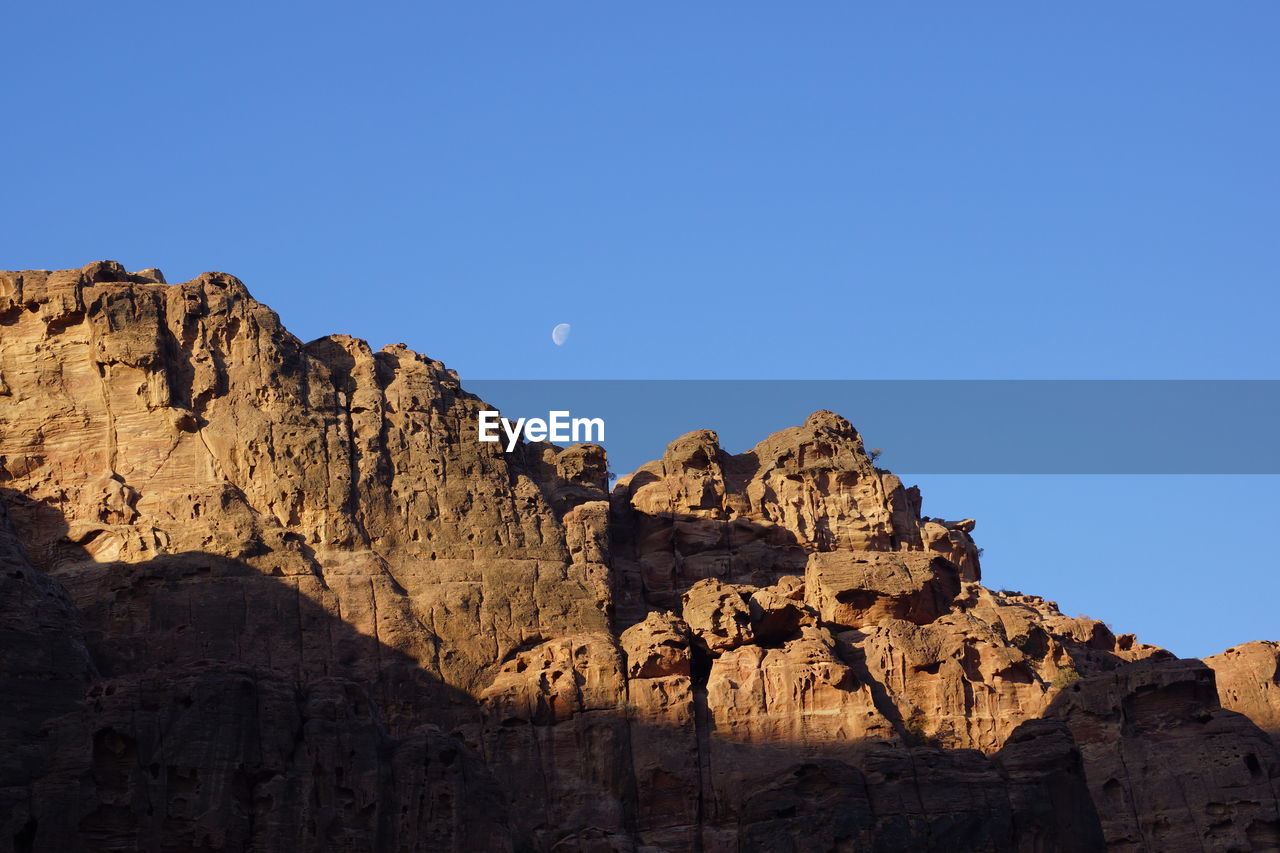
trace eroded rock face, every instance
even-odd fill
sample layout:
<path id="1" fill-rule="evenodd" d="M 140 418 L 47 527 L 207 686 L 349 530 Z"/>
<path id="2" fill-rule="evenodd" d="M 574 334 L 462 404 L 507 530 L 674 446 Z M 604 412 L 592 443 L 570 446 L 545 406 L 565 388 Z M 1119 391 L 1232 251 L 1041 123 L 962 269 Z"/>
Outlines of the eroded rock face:
<path id="1" fill-rule="evenodd" d="M 238 850 L 511 849 L 505 796 L 479 755 L 429 724 L 395 739 L 386 735 L 370 696 L 356 683 L 343 679 L 315 679 L 302 687 L 257 668 L 213 665 L 149 676 L 107 680 L 91 688 L 82 718 L 94 795 L 90 802 L 70 795 L 60 803 L 66 810 L 41 817 L 39 838 L 73 849 L 136 849 L 140 839 L 163 838 L 168 846 Z"/>
<path id="2" fill-rule="evenodd" d="M 0 697 L 0 832 L 0 842 L 14 845 L 35 835 L 40 820 L 73 803 L 77 785 L 75 774 L 59 773 L 59 765 L 84 747 L 73 726 L 59 722 L 77 716 L 86 693 L 98 675 L 87 651 L 82 623 L 64 589 L 31 565 L 4 508 L 0 503 Z"/>
<path id="3" fill-rule="evenodd" d="M 825 622 L 846 628 L 858 628 L 893 619 L 904 620 L 921 625 L 931 623 L 950 610 L 952 603 L 960 591 L 960 573 L 958 567 L 946 559 L 916 552 L 837 551 L 812 553 L 809 558 L 805 578 L 808 602 Z"/>
<path id="4" fill-rule="evenodd" d="M 682 616 L 690 627 L 698 645 L 711 654 L 717 654 L 752 642 L 755 637 L 750 605 L 753 588 L 729 584 L 713 579 L 706 579 L 695 584 L 682 595 Z"/>
<path id="5" fill-rule="evenodd" d="M 720 449 L 715 432 L 700 429 L 670 443 L 662 459 L 648 464 L 618 482 L 613 495 L 615 511 L 626 527 L 619 535 L 615 567 L 621 581 L 622 607 L 653 602 L 675 606 L 679 591 L 707 577 L 765 587 L 783 576 L 803 574 L 808 553 L 853 550 L 874 551 L 927 550 L 946 557 L 959 567 L 964 580 L 980 579 L 977 550 L 969 534 L 973 521 L 953 523 L 921 518 L 919 490 L 905 488 L 895 475 L 875 468 L 864 450 L 861 437 L 847 420 L 830 412 L 816 412 L 801 426 L 776 433 L 743 455 L 731 456 Z"/>
<path id="6" fill-rule="evenodd" d="M 170 287 L 160 273 L 101 262 L 76 271 L 0 273 L 0 781 L 0 849 L 419 850 L 935 850 L 1266 849 L 1278 843 L 1276 743 L 1277 644 L 1246 644 L 1198 665 L 1029 595 L 982 588 L 972 522 L 922 517 L 920 494 L 874 464 L 848 421 L 824 411 L 734 457 L 708 429 L 688 434 L 607 493 L 608 461 L 598 445 L 523 444 L 510 453 L 474 438 L 476 412 L 485 408 L 443 365 L 396 345 L 377 352 L 345 335 L 301 344 L 233 277 L 215 272 Z"/>
<path id="7" fill-rule="evenodd" d="M 1280 642 L 1268 641 L 1257 641 L 1229 649 L 1220 654 L 1206 658 L 1204 662 L 1214 670 L 1219 698 L 1223 707 L 1247 716 L 1274 739 L 1280 743 Z"/>
<path id="8" fill-rule="evenodd" d="M 1277 782 L 1280 778 L 1280 755 L 1273 741 L 1245 716 L 1219 707 L 1212 670 L 1197 660 L 1148 660 L 1068 685 L 1055 700 L 1049 716 L 1066 722 L 1082 752 L 1091 793 L 1098 808 L 1109 850 L 1151 850 L 1228 849 L 1261 850 L 1280 844 L 1280 810 L 1277 803 Z"/>
<path id="9" fill-rule="evenodd" d="M 465 392 L 445 367 L 397 345 L 375 353 L 362 341 L 338 335 L 302 345 L 234 277 L 212 273 L 173 287 L 107 262 L 80 270 L 0 274 L 0 489 L 37 583 L 67 591 L 78 621 L 65 633 L 84 636 L 99 677 L 125 680 L 155 671 L 177 674 L 211 661 L 248 668 L 261 683 L 340 679 L 359 685 L 368 698 L 355 701 L 385 741 L 370 767 L 429 722 L 478 755 L 485 745 L 478 699 L 508 657 L 539 642 L 610 628 L 606 498 L 598 472 L 600 448 L 524 448 L 518 456 L 469 439 L 482 402 Z M 455 822 L 471 814 L 462 807 L 408 833 L 408 847 L 447 837 L 457 849 L 477 849 Z M 162 812 L 153 828 L 125 817 L 110 837 L 159 837 L 186 844 L 182 818 Z M 326 776 L 331 799 L 341 787 L 375 802 L 379 792 L 336 765 Z M 81 797 L 118 812 L 135 808 L 137 789 L 118 795 L 95 783 Z M 370 835 L 331 833 L 322 825 L 312 843 L 368 850 Z M 237 809 L 262 826 L 252 800 L 209 805 L 208 820 L 230 822 Z M 302 825 L 308 819 L 276 795 L 281 822 Z M 31 816 L 45 839 L 60 811 Z M 525 829 L 491 821 L 509 845 Z M 199 843 L 239 850 L 235 837 Z M 90 821 L 82 834 L 109 836 Z M 341 828 L 349 818 L 340 813 L 325 819 Z M 172 808 L 194 808 L 185 795 Z M 91 760 L 82 744 L 70 753 Z"/>

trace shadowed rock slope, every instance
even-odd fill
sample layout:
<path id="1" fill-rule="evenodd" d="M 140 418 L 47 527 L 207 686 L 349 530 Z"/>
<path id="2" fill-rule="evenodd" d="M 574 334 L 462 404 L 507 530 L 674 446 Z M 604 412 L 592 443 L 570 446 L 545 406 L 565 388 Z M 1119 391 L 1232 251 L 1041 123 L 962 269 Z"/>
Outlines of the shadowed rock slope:
<path id="1" fill-rule="evenodd" d="M 707 429 L 684 436 L 609 492 L 602 448 L 525 443 L 511 453 L 475 439 L 475 414 L 484 407 L 443 365 L 396 345 L 378 351 L 342 335 L 302 344 L 233 277 L 213 272 L 171 287 L 158 274 L 102 261 L 79 270 L 0 272 L 0 850 L 333 850 L 580 851 L 1063 850 L 1274 850 L 1280 848 L 1280 654 L 1275 643 L 1250 643 L 1204 661 L 1183 660 L 1032 596 L 983 588 L 972 522 L 923 518 L 919 493 L 872 463 L 850 423 L 826 411 L 733 457 Z"/>

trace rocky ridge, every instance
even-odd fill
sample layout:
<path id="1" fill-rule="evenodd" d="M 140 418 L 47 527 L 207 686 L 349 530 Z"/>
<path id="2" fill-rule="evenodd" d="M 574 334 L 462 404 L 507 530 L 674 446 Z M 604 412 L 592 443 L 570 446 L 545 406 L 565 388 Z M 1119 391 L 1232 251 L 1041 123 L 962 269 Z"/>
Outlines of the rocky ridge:
<path id="1" fill-rule="evenodd" d="M 706 429 L 685 435 L 610 491 L 601 447 L 524 444 L 511 453 L 472 439 L 476 412 L 485 407 L 441 364 L 397 345 L 377 351 L 346 335 L 301 343 L 232 276 L 212 272 L 180 285 L 103 261 L 79 270 L 0 272 L 0 695 L 0 844 L 16 850 L 899 850 L 1271 850 L 1280 848 L 1280 645 L 1254 642 L 1200 662 L 1184 660 L 1033 596 L 983 588 L 973 522 L 922 517 L 920 494 L 874 464 L 848 421 L 825 411 L 734 456 Z"/>

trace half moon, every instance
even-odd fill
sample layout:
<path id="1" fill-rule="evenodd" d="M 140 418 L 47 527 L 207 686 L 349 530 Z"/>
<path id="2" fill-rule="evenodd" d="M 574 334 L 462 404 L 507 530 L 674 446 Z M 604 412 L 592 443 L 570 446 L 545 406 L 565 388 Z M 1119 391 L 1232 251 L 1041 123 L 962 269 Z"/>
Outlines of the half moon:
<path id="1" fill-rule="evenodd" d="M 555 345 L 562 346 L 566 341 L 569 335 L 571 328 L 570 324 L 566 323 L 562 323 L 555 326 L 552 331 L 551 337 Z"/>

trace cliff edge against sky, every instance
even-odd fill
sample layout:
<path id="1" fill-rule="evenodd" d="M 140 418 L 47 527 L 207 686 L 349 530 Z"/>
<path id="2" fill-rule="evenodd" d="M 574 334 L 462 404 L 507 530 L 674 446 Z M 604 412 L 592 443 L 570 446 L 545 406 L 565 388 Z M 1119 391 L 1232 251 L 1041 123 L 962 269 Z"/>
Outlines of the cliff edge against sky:
<path id="1" fill-rule="evenodd" d="M 301 343 L 232 276 L 210 272 L 182 285 L 103 261 L 79 270 L 0 272 L 0 850 L 540 850 L 570 851 L 877 850 L 1280 850 L 1280 644 L 1255 642 L 1202 661 L 1181 659 L 1090 619 L 1069 617 L 1039 597 L 983 588 L 972 522 L 923 518 L 919 493 L 872 463 L 856 429 L 827 411 L 733 456 L 709 429 L 687 434 L 609 491 L 605 452 L 595 445 L 522 444 L 512 452 L 474 438 L 479 401 L 441 364 L 398 345 L 378 350 L 345 335 Z"/>

